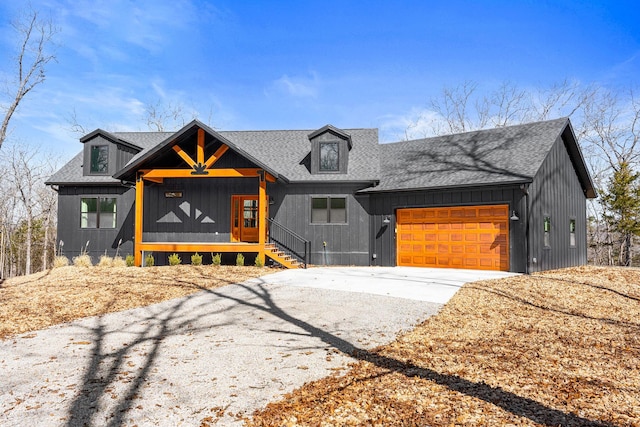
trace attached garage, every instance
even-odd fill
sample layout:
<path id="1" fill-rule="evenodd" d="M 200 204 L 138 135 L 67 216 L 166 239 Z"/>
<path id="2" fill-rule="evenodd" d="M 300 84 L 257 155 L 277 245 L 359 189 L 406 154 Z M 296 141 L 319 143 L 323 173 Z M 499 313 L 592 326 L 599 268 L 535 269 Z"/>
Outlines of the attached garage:
<path id="1" fill-rule="evenodd" d="M 429 208 L 414 208 L 398 209 L 396 213 L 397 223 L 397 265 L 402 266 L 425 267 L 456 268 L 509 271 L 509 205 L 482 205 L 480 206 L 464 206 Z"/>

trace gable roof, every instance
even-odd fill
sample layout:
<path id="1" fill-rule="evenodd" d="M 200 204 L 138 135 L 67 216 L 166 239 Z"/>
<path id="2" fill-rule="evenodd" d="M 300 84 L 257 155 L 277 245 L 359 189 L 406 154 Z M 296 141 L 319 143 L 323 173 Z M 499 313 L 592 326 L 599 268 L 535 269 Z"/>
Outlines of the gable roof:
<path id="1" fill-rule="evenodd" d="M 120 178 L 132 173 L 148 160 L 170 148 L 171 144 L 195 127 L 200 127 L 241 155 L 285 182 L 358 182 L 378 185 L 359 191 L 366 193 L 418 190 L 470 186 L 528 183 L 532 181 L 554 144 L 561 138 L 568 152 L 578 177 L 587 197 L 595 197 L 596 193 L 569 120 L 563 118 L 554 120 L 387 144 L 378 144 L 378 129 L 338 129 L 328 124 L 319 130 L 217 131 L 195 120 L 176 132 L 108 132 L 97 130 L 82 138 L 83 143 L 99 134 L 121 144 L 140 150 L 122 170 L 113 176 L 83 176 L 82 166 L 83 156 L 81 152 L 49 178 L 47 184 L 72 184 L 85 185 L 118 184 Z M 353 144 L 347 174 L 310 174 L 311 138 L 325 131 L 337 132 L 350 138 Z"/>
<path id="2" fill-rule="evenodd" d="M 558 138 L 563 137 L 580 181 L 587 197 L 595 197 L 595 190 L 567 118 L 559 119 L 498 128 L 381 145 L 380 150 L 381 175 L 379 185 L 360 192 L 378 192 L 504 184 L 530 183 Z"/>
<path id="3" fill-rule="evenodd" d="M 347 174 L 332 174 L 312 175 L 308 164 L 311 147 L 309 139 L 310 130 L 256 131 L 216 131 L 198 121 L 194 120 L 176 133 L 163 133 L 164 140 L 154 133 L 112 133 L 120 138 L 132 138 L 131 142 L 146 146 L 125 167 L 113 176 L 119 179 L 125 177 L 141 167 L 146 161 L 163 152 L 183 135 L 195 127 L 200 127 L 233 150 L 251 161 L 277 178 L 281 178 L 288 182 L 351 181 L 376 182 L 379 175 L 378 150 L 378 135 L 376 129 L 356 129 L 338 130 L 351 141 L 356 141 L 350 155 L 348 170 Z M 328 125 L 321 129 L 332 130 L 333 126 Z"/>
<path id="4" fill-rule="evenodd" d="M 248 153 L 240 147 L 217 132 L 197 120 L 194 120 L 178 131 L 165 139 L 151 148 L 142 151 L 132 158 L 124 168 L 114 174 L 114 178 L 120 179 L 128 176 L 134 173 L 150 160 L 164 153 L 173 146 L 185 135 L 194 130 L 200 128 L 234 151 L 246 158 L 278 179 L 279 174 L 273 169 L 263 163 L 262 161 Z"/>
<path id="5" fill-rule="evenodd" d="M 377 129 L 338 129 L 328 124 L 320 130 L 337 132 L 347 138 L 352 144 L 353 148 L 350 153 L 347 174 L 310 174 L 310 160 L 311 144 L 309 136 L 314 134 L 314 130 L 233 131 L 216 131 L 195 119 L 177 132 L 108 132 L 98 129 L 80 139 L 84 143 L 99 135 L 105 137 L 113 142 L 135 147 L 139 152 L 119 171 L 113 176 L 83 176 L 82 166 L 83 156 L 81 152 L 48 179 L 47 184 L 76 184 L 83 185 L 114 184 L 119 183 L 120 179 L 130 175 L 147 161 L 169 149 L 173 142 L 197 126 L 203 129 L 241 155 L 276 177 L 288 182 L 361 182 L 370 183 L 377 182 L 379 176 L 378 135 Z"/>

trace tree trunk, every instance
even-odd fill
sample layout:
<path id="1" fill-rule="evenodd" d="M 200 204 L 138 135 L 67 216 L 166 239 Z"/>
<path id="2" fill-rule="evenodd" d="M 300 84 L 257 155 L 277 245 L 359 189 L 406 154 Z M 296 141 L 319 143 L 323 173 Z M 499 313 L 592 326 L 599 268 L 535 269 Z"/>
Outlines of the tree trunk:
<path id="1" fill-rule="evenodd" d="M 631 248 L 632 238 L 631 233 L 626 233 L 624 237 L 624 266 L 630 267 L 631 265 L 631 254 L 632 246 Z"/>
<path id="2" fill-rule="evenodd" d="M 25 275 L 31 274 L 31 256 L 32 224 L 32 217 L 31 212 L 28 212 L 27 217 L 27 221 L 26 240 L 25 245 L 26 243 L 25 258 Z"/>

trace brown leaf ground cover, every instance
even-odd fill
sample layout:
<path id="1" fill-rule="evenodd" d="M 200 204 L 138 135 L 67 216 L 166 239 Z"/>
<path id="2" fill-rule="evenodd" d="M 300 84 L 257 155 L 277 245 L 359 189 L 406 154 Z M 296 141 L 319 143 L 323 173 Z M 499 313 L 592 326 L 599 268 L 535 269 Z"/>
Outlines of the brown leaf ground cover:
<path id="1" fill-rule="evenodd" d="M 361 349 L 353 355 L 359 359 L 344 376 L 337 374 L 306 385 L 254 414 L 253 418 L 245 421 L 248 426 L 557 426 L 640 426 L 640 269 L 581 267 L 505 279 L 472 283 L 464 286 L 440 313 L 390 344 L 369 352 Z"/>
<path id="2" fill-rule="evenodd" d="M 181 265 L 161 267 L 141 268 L 62 267 L 40 273 L 8 279 L 0 284 L 0 340 L 14 334 L 42 329 L 57 324 L 71 321 L 75 319 L 149 305 L 170 299 L 185 296 L 204 289 L 211 289 L 235 283 L 240 283 L 248 279 L 272 272 L 272 270 L 248 266 L 200 266 Z"/>

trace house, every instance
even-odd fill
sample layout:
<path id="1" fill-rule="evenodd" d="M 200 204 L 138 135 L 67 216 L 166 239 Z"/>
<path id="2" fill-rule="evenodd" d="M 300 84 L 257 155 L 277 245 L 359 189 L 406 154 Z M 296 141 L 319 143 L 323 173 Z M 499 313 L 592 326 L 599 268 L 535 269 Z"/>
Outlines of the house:
<path id="1" fill-rule="evenodd" d="M 94 258 L 106 253 L 133 254 L 138 266 L 149 252 L 162 264 L 169 253 L 223 253 L 229 258 L 239 253 L 267 258 L 288 267 L 310 264 L 450 267 L 529 272 L 586 264 L 586 199 L 597 195 L 568 118 L 396 143 L 379 144 L 377 129 L 341 129 L 328 125 L 316 130 L 255 131 L 217 131 L 195 120 L 176 132 L 108 132 L 98 129 L 81 138 L 84 149 L 46 182 L 59 192 L 58 238 L 64 242 L 64 255 L 74 257 L 85 248 Z"/>

